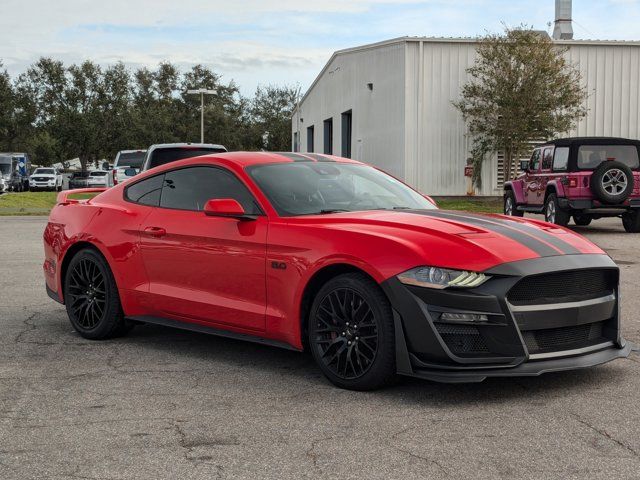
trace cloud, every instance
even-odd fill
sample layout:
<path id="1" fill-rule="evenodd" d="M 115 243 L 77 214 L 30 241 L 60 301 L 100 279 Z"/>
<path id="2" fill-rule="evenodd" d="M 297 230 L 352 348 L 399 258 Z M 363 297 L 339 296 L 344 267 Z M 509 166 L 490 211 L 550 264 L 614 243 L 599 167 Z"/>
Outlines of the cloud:
<path id="1" fill-rule="evenodd" d="M 112 0 L 101 2 L 93 0 L 3 0 L 0 18 L 0 58 L 12 75 L 18 74 L 41 56 L 51 56 L 69 63 L 90 59 L 103 64 L 121 61 L 132 67 L 157 65 L 161 61 L 170 61 L 184 67 L 202 63 L 215 69 L 228 80 L 235 79 L 245 93 L 249 93 L 260 83 L 300 83 L 305 89 L 335 50 L 405 35 L 444 36 L 473 36 L 502 29 L 501 21 L 514 26 L 524 22 L 545 30 L 554 13 L 553 1 L 525 0 L 514 2 L 502 0 L 310 0 L 179 0 Z M 573 27 L 578 35 L 603 38 L 634 38 L 640 21 L 639 3 L 626 0 L 611 0 L 607 2 L 575 0 L 573 16 L 578 23 Z"/>

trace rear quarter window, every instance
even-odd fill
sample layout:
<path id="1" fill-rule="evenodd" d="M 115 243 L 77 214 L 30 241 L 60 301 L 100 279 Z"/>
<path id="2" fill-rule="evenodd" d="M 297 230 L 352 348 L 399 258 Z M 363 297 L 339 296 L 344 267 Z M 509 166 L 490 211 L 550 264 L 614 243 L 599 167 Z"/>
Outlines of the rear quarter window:
<path id="1" fill-rule="evenodd" d="M 639 169 L 639 163 L 638 150 L 636 146 L 632 145 L 583 145 L 579 147 L 577 163 L 579 169 L 590 170 L 597 168 L 603 161 L 617 161 L 622 163 L 633 169 Z"/>
<path id="2" fill-rule="evenodd" d="M 158 206 L 160 202 L 161 193 L 164 179 L 164 175 L 156 175 L 156 176 L 142 180 L 133 184 L 126 188 L 125 193 L 125 198 L 132 202 L 150 206 Z"/>

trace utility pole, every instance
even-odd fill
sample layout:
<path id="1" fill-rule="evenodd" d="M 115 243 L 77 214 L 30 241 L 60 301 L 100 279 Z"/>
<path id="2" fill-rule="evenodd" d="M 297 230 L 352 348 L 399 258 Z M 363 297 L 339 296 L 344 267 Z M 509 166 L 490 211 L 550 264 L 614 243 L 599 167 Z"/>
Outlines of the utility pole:
<path id="1" fill-rule="evenodd" d="M 213 89 L 207 89 L 201 88 L 199 89 L 193 89 L 185 91 L 188 94 L 200 94 L 201 104 L 201 136 L 200 143 L 204 143 L 204 95 L 213 95 L 217 93 L 217 90 Z"/>

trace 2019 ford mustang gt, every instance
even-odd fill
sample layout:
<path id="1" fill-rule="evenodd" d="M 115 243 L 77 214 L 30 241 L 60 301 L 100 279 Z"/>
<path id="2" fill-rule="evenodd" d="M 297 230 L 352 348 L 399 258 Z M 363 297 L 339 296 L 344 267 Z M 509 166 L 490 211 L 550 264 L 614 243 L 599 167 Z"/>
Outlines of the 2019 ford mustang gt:
<path id="1" fill-rule="evenodd" d="M 317 154 L 238 152 L 195 157 L 151 169 L 88 200 L 73 200 L 62 191 L 44 232 L 46 289 L 51 298 L 65 304 L 72 325 L 82 337 L 102 339 L 124 334 L 136 323 L 154 323 L 260 342 L 298 350 L 309 349 L 326 378 L 340 387 L 362 390 L 378 388 L 391 382 L 397 373 L 446 382 L 476 382 L 492 376 L 538 375 L 545 372 L 587 367 L 630 355 L 630 347 L 620 335 L 619 269 L 598 246 L 567 229 L 538 221 L 440 210 L 426 197 L 377 169 L 353 160 Z"/>

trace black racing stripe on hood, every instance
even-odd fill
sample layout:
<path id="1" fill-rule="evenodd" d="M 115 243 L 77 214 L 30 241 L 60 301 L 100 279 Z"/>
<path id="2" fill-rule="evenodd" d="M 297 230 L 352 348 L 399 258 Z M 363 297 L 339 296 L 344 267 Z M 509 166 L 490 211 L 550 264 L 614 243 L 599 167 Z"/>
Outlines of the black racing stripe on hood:
<path id="1" fill-rule="evenodd" d="M 533 251 L 541 257 L 557 256 L 560 252 L 549 245 L 520 231 L 509 228 L 503 225 L 488 221 L 480 217 L 452 214 L 438 210 L 401 210 L 405 213 L 411 213 L 436 218 L 447 220 L 457 221 L 482 228 L 497 233 L 521 244 Z"/>
<path id="2" fill-rule="evenodd" d="M 521 231 L 551 245 L 565 254 L 580 254 L 581 252 L 577 248 L 558 237 L 533 226 L 515 221 L 511 221 L 493 217 L 489 218 L 485 216 L 475 214 L 447 212 L 455 216 L 461 215 L 475 218 L 485 222 L 502 225 L 508 228 Z"/>

